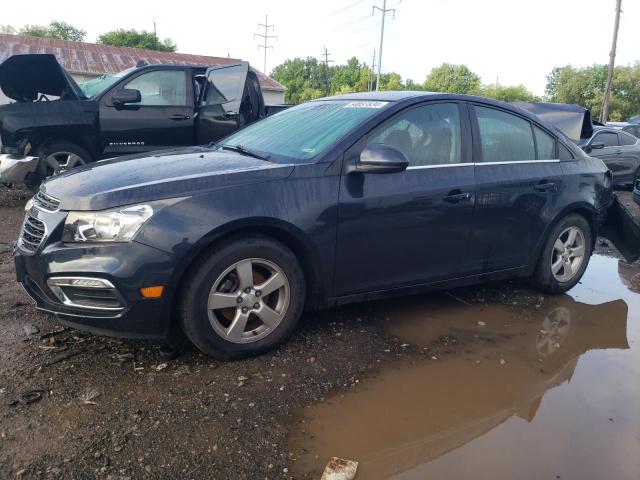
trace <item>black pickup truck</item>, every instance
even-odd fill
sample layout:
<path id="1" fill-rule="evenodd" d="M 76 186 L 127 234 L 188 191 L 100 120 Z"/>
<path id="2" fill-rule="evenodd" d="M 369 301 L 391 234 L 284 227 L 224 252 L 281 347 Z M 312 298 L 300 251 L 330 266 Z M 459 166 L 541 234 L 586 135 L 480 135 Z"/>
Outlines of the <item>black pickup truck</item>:
<path id="1" fill-rule="evenodd" d="M 57 61 L 53 54 L 14 55 L 0 65 L 0 88 L 14 103 L 0 106 L 0 184 L 24 183 L 36 186 L 46 177 L 74 167 L 101 159 L 179 146 L 203 144 L 214 142 L 240 128 L 287 106 L 265 106 L 257 75 L 246 62 L 210 67 L 183 65 L 142 65 L 114 74 L 108 74 L 78 85 Z"/>

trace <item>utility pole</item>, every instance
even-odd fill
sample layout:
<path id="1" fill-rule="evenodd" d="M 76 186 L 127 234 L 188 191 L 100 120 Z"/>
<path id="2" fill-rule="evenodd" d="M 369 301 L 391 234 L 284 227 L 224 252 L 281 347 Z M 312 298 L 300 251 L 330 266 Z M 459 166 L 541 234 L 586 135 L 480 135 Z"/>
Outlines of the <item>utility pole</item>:
<path id="1" fill-rule="evenodd" d="M 155 17 L 153 20 L 154 37 L 157 41 L 157 35 L 156 26 Z"/>
<path id="2" fill-rule="evenodd" d="M 369 74 L 368 83 L 368 91 L 372 91 L 373 87 L 373 83 L 374 73 L 376 65 L 376 50 L 374 47 L 373 51 L 371 67 Z"/>
<path id="3" fill-rule="evenodd" d="M 383 47 L 384 31 L 386 12 L 393 12 L 393 18 L 395 18 L 395 9 L 386 9 L 386 0 L 383 0 L 383 4 L 382 8 L 375 6 L 372 7 L 372 15 L 375 14 L 376 9 L 380 11 L 382 15 L 381 28 L 380 39 L 380 43 L 378 55 L 378 61 L 376 81 L 376 91 L 380 90 L 379 89 L 381 68 L 382 52 Z"/>
<path id="4" fill-rule="evenodd" d="M 264 27 L 264 34 L 254 33 L 254 38 L 259 37 L 263 39 L 263 44 L 258 44 L 258 49 L 263 48 L 264 50 L 264 60 L 263 73 L 267 74 L 267 49 L 274 47 L 267 44 L 269 39 L 278 37 L 274 35 L 268 35 L 268 28 L 274 29 L 274 24 L 268 25 L 268 17 L 269 16 L 265 15 L 265 24 L 258 23 L 258 27 Z"/>
<path id="5" fill-rule="evenodd" d="M 325 69 L 325 95 L 328 96 L 330 92 L 329 85 L 329 69 L 328 71 L 329 66 L 328 64 L 334 60 L 330 60 L 327 58 L 331 55 L 328 51 L 325 44 L 324 48 L 324 52 L 322 55 L 326 58 L 324 59 Z"/>
<path id="6" fill-rule="evenodd" d="M 600 123 L 606 123 L 608 117 L 609 101 L 614 71 L 615 60 L 617 45 L 617 41 L 619 26 L 619 22 L 621 10 L 621 0 L 616 0 L 616 8 L 613 39 L 608 68 L 608 72 L 600 118 Z"/>

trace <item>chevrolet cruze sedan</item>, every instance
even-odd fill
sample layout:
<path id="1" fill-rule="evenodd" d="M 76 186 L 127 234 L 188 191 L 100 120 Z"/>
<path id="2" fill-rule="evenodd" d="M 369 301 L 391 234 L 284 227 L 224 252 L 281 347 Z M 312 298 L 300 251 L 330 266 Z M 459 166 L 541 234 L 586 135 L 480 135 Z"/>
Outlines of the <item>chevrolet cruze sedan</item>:
<path id="1" fill-rule="evenodd" d="M 296 106 L 236 132 L 217 144 L 104 161 L 59 175 L 47 181 L 29 203 L 21 235 L 14 248 L 17 277 L 40 309 L 55 313 L 64 324 L 100 333 L 132 337 L 166 337 L 179 328 L 201 351 L 219 358 L 236 358 L 269 350 L 292 332 L 303 310 L 506 278 L 527 277 L 545 292 L 561 293 L 576 285 L 586 269 L 604 213 L 612 201 L 611 174 L 601 160 L 589 157 L 557 130 L 517 107 L 479 97 L 418 92 L 379 92 L 326 98 Z"/>

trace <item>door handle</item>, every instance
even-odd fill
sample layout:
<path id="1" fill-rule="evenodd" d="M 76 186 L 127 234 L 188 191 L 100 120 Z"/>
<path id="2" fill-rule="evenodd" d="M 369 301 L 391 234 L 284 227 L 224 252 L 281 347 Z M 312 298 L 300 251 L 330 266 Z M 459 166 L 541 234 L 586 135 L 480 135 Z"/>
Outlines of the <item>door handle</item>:
<path id="1" fill-rule="evenodd" d="M 463 192 L 458 189 L 450 191 L 447 195 L 443 197 L 443 200 L 450 203 L 457 203 L 464 200 L 465 201 L 471 199 L 471 193 L 467 192 Z"/>
<path id="2" fill-rule="evenodd" d="M 540 192 L 542 192 L 555 191 L 556 187 L 556 183 L 544 180 L 534 185 L 534 189 Z"/>
<path id="3" fill-rule="evenodd" d="M 622 150 L 620 149 L 619 149 L 614 152 L 617 154 L 622 154 Z"/>
<path id="4" fill-rule="evenodd" d="M 178 114 L 174 114 L 169 117 L 172 120 L 188 120 L 192 117 L 190 115 Z"/>

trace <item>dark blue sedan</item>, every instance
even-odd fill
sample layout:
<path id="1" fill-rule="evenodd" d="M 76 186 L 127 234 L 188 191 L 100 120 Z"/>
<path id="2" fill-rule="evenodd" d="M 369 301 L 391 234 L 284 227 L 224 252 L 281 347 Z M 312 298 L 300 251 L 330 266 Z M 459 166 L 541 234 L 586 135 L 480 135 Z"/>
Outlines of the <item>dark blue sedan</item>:
<path id="1" fill-rule="evenodd" d="M 55 313 L 63 323 L 100 333 L 137 337 L 165 337 L 180 329 L 200 350 L 220 358 L 235 358 L 268 350 L 291 334 L 303 310 L 513 277 L 529 277 L 534 285 L 547 292 L 561 293 L 576 285 L 586 269 L 601 221 L 612 200 L 610 173 L 600 159 L 591 158 L 552 127 L 518 107 L 477 97 L 413 92 L 382 92 L 326 98 L 297 106 L 238 131 L 214 146 L 167 151 L 101 162 L 65 173 L 46 182 L 28 205 L 25 223 L 15 249 L 16 276 L 41 309 Z"/>

